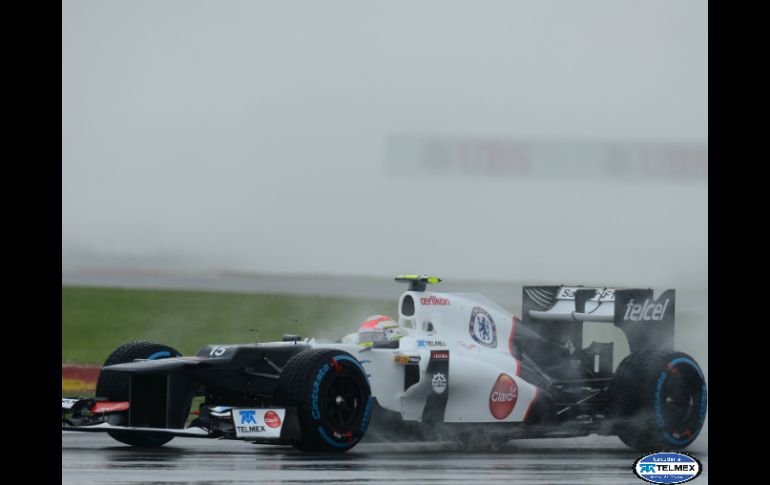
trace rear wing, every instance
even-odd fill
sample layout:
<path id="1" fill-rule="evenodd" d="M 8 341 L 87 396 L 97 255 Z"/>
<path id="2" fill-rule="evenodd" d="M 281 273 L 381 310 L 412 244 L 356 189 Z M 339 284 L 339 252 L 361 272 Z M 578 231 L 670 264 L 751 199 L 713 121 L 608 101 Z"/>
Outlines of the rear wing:
<path id="1" fill-rule="evenodd" d="M 627 338 L 631 352 L 637 352 L 644 349 L 673 349 L 674 340 L 675 290 L 668 289 L 655 298 L 652 289 L 589 288 L 578 286 L 526 286 L 523 290 L 522 322 L 545 337 L 560 341 L 578 338 L 582 339 L 582 322 L 603 322 L 612 323 L 623 331 Z"/>

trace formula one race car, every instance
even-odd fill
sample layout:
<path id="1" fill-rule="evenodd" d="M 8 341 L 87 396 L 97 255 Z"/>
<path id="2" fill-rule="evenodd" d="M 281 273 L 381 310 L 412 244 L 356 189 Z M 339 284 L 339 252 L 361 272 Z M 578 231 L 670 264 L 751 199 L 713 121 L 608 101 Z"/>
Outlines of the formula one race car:
<path id="1" fill-rule="evenodd" d="M 207 345 L 195 356 L 183 357 L 171 347 L 141 340 L 120 346 L 108 357 L 98 379 L 95 398 L 62 398 L 62 430 L 106 432 L 118 441 L 136 446 L 158 447 L 176 436 L 233 439 L 269 444 L 289 444 L 306 451 L 346 451 L 361 441 L 371 424 L 371 434 L 386 433 L 428 439 L 452 437 L 465 440 L 475 437 L 503 441 L 515 438 L 583 436 L 594 433 L 617 436 L 628 445 L 641 450 L 684 449 L 695 440 L 703 424 L 708 403 L 704 373 L 692 357 L 673 350 L 675 291 L 667 290 L 654 299 L 651 289 L 623 289 L 556 286 L 524 287 L 521 319 L 476 293 L 439 293 L 426 290 L 438 277 L 408 275 L 395 278 L 410 285 L 399 299 L 397 321 L 377 316 L 364 322 L 358 332 L 328 343 L 286 334 L 280 342 L 233 345 Z M 583 342 L 583 322 L 606 322 L 622 329 L 632 353 L 613 367 L 613 342 Z M 203 398 L 196 411 L 190 412 L 195 397 Z"/>

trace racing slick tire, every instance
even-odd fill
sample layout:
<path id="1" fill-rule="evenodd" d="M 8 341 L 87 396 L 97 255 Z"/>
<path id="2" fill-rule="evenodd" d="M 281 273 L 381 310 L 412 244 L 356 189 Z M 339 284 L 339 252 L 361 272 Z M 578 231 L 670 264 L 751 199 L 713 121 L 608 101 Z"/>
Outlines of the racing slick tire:
<path id="1" fill-rule="evenodd" d="M 611 413 L 615 421 L 614 431 L 625 444 L 641 451 L 659 450 L 663 449 L 676 450 L 684 449 L 696 439 L 704 422 L 707 405 L 707 390 L 702 370 L 692 357 L 683 352 L 646 350 L 628 355 L 619 365 L 610 388 Z"/>
<path id="2" fill-rule="evenodd" d="M 144 359 L 153 360 L 181 356 L 178 351 L 168 346 L 148 341 L 132 341 L 122 345 L 112 352 L 104 363 L 104 366 L 130 362 L 136 359 Z M 99 397 L 105 397 L 112 401 L 129 401 L 129 377 L 123 374 L 115 373 L 100 373 L 97 381 L 95 395 Z M 130 432 L 108 431 L 109 435 L 116 440 L 126 444 L 138 447 L 158 447 L 170 441 L 174 437 L 164 433 L 151 433 L 141 434 Z"/>
<path id="3" fill-rule="evenodd" d="M 302 438 L 291 443 L 294 447 L 304 451 L 343 452 L 349 450 L 359 442 L 364 435 L 369 423 L 372 405 L 371 389 L 365 371 L 357 359 L 345 351 L 330 349 L 309 349 L 294 355 L 286 364 L 281 373 L 275 395 L 276 403 L 286 406 L 296 406 Z"/>

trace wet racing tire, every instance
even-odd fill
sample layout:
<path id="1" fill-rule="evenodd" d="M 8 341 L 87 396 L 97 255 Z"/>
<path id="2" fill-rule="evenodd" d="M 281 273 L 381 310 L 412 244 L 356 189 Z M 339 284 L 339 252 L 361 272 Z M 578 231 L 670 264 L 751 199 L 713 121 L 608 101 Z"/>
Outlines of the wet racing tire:
<path id="1" fill-rule="evenodd" d="M 301 433 L 301 439 L 291 443 L 295 447 L 304 451 L 343 452 L 349 450 L 359 442 L 364 435 L 369 423 L 372 405 L 371 391 L 365 371 L 357 359 L 348 353 L 340 350 L 328 349 L 309 349 L 294 355 L 286 364 L 281 373 L 275 396 L 276 403 L 285 406 L 296 406 Z"/>
<path id="2" fill-rule="evenodd" d="M 137 359 L 146 359 L 153 360 L 181 356 L 179 352 L 171 347 L 161 344 L 145 341 L 133 341 L 122 345 L 112 352 L 104 363 L 104 366 L 131 362 Z M 100 373 L 96 385 L 96 396 L 106 398 L 112 401 L 129 401 L 129 378 L 126 374 L 112 373 Z M 159 447 L 173 439 L 173 436 L 163 433 L 148 433 L 140 434 L 131 432 L 109 431 L 108 434 L 113 438 L 123 443 L 139 447 Z M 111 424 L 118 424 L 125 421 L 128 415 L 124 415 L 121 419 Z"/>
<path id="3" fill-rule="evenodd" d="M 619 365 L 610 388 L 611 415 L 615 421 L 614 431 L 625 444 L 641 451 L 678 450 L 686 448 L 696 439 L 704 422 L 707 405 L 707 390 L 702 370 L 692 357 L 685 353 L 672 351 L 641 351 L 627 356 Z"/>

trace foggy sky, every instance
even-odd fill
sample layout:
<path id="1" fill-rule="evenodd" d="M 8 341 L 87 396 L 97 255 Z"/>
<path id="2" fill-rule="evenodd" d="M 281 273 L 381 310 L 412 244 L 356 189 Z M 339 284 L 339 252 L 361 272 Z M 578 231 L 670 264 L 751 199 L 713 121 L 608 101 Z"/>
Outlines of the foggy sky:
<path id="1" fill-rule="evenodd" d="M 387 140 L 394 135 L 537 138 L 642 142 L 708 143 L 707 3 L 698 1 L 476 1 L 289 2 L 225 1 L 63 1 L 62 8 L 62 264 L 87 264 L 89 253 L 147 259 L 181 268 L 224 268 L 258 272 L 333 273 L 385 276 L 405 272 L 432 272 L 447 278 L 507 279 L 560 282 L 707 287 L 707 183 L 432 177 L 426 174 L 392 177 L 386 171 Z"/>

